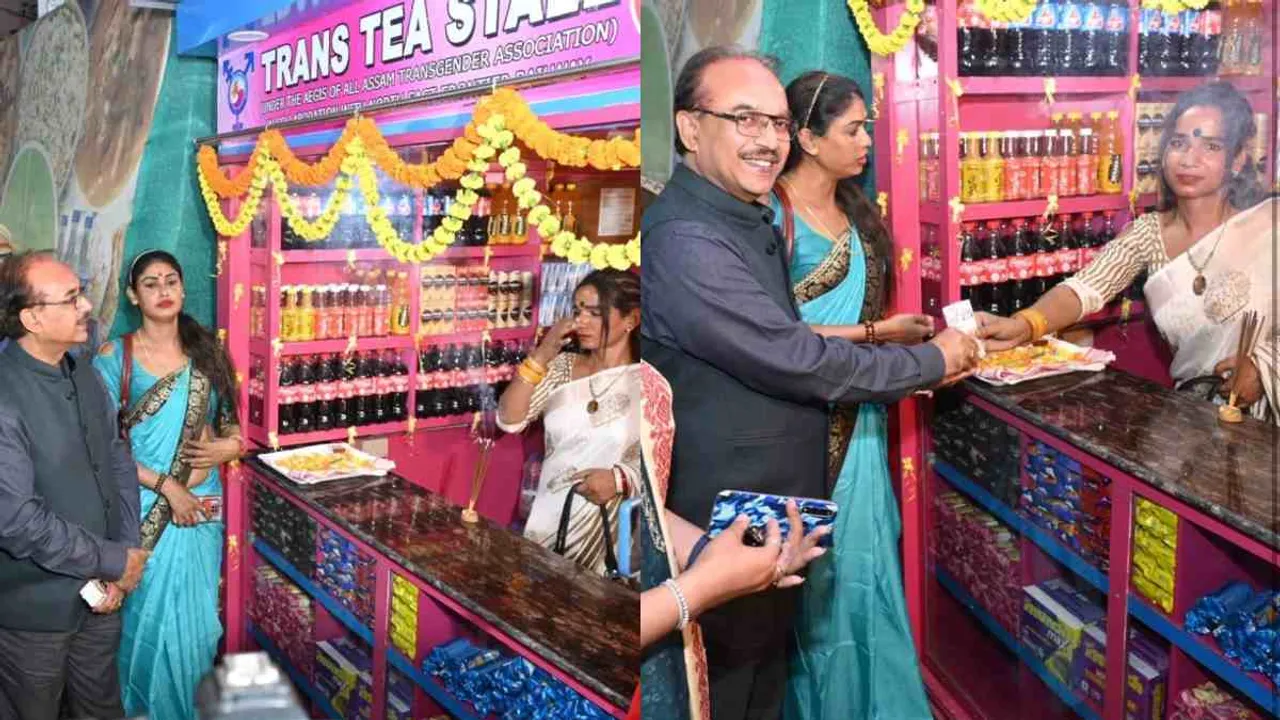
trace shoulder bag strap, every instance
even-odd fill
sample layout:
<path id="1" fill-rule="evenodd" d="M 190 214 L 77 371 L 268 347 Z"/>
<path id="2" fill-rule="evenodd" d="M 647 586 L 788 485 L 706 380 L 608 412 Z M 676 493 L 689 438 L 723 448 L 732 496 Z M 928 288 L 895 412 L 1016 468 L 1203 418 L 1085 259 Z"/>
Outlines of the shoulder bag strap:
<path id="1" fill-rule="evenodd" d="M 553 547 L 553 551 L 558 554 L 563 555 L 566 549 L 568 528 L 571 516 L 573 499 L 576 492 L 577 485 L 574 485 L 568 489 L 560 518 L 555 542 Z"/>

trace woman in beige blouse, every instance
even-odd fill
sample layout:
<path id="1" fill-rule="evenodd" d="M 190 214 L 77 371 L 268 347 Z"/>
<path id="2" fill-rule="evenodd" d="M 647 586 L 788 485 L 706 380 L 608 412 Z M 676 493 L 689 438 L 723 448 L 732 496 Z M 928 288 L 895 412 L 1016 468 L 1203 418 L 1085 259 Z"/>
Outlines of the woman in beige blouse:
<path id="1" fill-rule="evenodd" d="M 498 425 L 507 432 L 519 432 L 540 418 L 544 423 L 546 450 L 538 488 L 523 535 L 554 550 L 563 513 L 568 514 L 563 555 L 602 575 L 607 569 L 606 543 L 616 543 L 618 535 L 618 511 L 622 498 L 638 493 L 640 466 L 639 429 L 638 328 L 640 317 L 640 287 L 637 275 L 612 269 L 592 272 L 575 288 L 573 316 L 551 327 L 540 344 L 518 369 L 518 378 L 510 384 L 499 402 Z M 578 342 L 580 352 L 563 352 L 571 334 Z M 605 508 L 610 524 L 604 528 L 600 508 Z"/>
<path id="2" fill-rule="evenodd" d="M 1179 95 L 1160 139 L 1161 187 L 1159 211 L 1138 217 L 1086 268 L 1039 299 L 1033 306 L 1010 319 L 979 313 L 979 337 L 986 338 L 990 350 L 1002 350 L 1063 329 L 1103 307 L 1145 270 L 1150 276 L 1143 289 L 1154 322 L 1175 353 L 1169 372 L 1177 384 L 1208 375 L 1226 376 L 1234 365 L 1242 313 L 1249 309 L 1266 318 L 1257 348 L 1241 365 L 1237 386 L 1239 405 L 1258 418 L 1277 418 L 1274 376 L 1276 349 L 1275 317 L 1270 317 L 1274 294 L 1275 199 L 1264 199 L 1246 150 L 1256 130 L 1249 102 L 1225 81 L 1205 84 Z"/>

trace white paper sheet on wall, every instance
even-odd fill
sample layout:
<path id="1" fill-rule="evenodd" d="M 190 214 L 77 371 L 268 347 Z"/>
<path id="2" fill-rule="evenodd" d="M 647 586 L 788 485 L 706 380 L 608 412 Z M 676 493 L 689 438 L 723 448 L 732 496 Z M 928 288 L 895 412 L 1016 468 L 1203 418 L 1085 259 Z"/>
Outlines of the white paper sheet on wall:
<path id="1" fill-rule="evenodd" d="M 634 224 L 636 199 L 634 188 L 604 188 L 601 192 L 597 237 L 605 237 L 629 235 Z"/>

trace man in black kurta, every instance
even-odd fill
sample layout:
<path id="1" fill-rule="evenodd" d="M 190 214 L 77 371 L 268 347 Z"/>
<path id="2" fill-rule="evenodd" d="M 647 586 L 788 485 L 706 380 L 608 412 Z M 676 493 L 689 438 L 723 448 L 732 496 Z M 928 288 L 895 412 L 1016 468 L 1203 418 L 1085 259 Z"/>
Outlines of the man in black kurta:
<path id="1" fill-rule="evenodd" d="M 826 447 L 829 403 L 892 402 L 917 389 L 934 385 L 973 362 L 976 346 L 950 331 L 931 343 L 913 347 L 862 345 L 817 335 L 802 321 L 791 290 L 783 240 L 774 229 L 771 209 L 756 200 L 770 191 L 789 150 L 787 97 L 772 70 L 758 59 L 715 48 L 697 54 L 686 66 L 676 87 L 677 147 L 683 157 L 668 185 L 644 214 L 642 355 L 671 382 L 676 430 L 667 508 L 697 525 L 706 526 L 716 493 L 725 488 L 806 497 L 826 497 Z M 713 720 L 776 719 L 786 691 L 786 640 L 792 624 L 795 591 L 777 590 L 737 600 L 700 617 L 707 645 Z M 756 136 L 744 135 L 735 114 L 760 112 L 773 118 Z"/>
<path id="2" fill-rule="evenodd" d="M 137 585 L 148 555 L 139 548 L 139 488 L 135 465 L 116 429 L 115 409 L 91 364 L 68 356 L 68 349 L 85 341 L 90 306 L 72 269 L 45 254 L 11 256 L 0 268 L 0 335 L 11 340 L 0 352 L 0 719 L 45 720 L 58 717 L 63 705 L 76 717 L 122 718 L 117 662 L 121 625 L 118 609 L 125 593 Z M 108 581 L 108 599 L 92 610 L 78 594 L 89 579 Z"/>

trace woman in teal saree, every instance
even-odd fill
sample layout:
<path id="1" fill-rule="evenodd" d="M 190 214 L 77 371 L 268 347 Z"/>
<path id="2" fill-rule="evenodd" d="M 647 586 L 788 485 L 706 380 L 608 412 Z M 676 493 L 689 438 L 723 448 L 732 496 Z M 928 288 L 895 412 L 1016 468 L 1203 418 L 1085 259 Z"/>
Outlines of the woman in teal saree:
<path id="1" fill-rule="evenodd" d="M 828 454 L 831 497 L 840 507 L 832 551 L 812 564 L 803 588 L 793 643 L 785 720 L 915 720 L 931 717 L 908 621 L 898 554 L 900 515 L 888 470 L 886 408 L 881 404 L 832 408 Z M 886 303 L 892 246 L 878 212 L 859 189 L 854 178 L 864 170 L 870 146 L 868 108 L 854 80 L 813 71 L 796 79 L 786 88 L 791 114 L 798 124 L 783 174 L 771 199 L 776 221 L 789 243 L 791 281 L 802 318 L 818 332 L 860 342 L 919 343 L 933 333 L 931 318 L 907 314 L 881 320 Z"/>
<path id="2" fill-rule="evenodd" d="M 127 715 L 170 719 L 195 718 L 194 697 L 199 680 L 212 668 L 222 630 L 218 606 L 224 527 L 219 512 L 222 490 L 217 466 L 240 457 L 240 439 L 236 418 L 234 374 L 217 338 L 182 311 L 182 268 L 169 253 L 148 250 L 130 266 L 128 296 L 143 316 L 140 330 L 103 346 L 93 361 L 121 412 L 121 427 L 128 435 L 141 483 L 142 545 L 152 552 L 139 587 L 125 600 L 119 662 L 123 699 Z"/>

